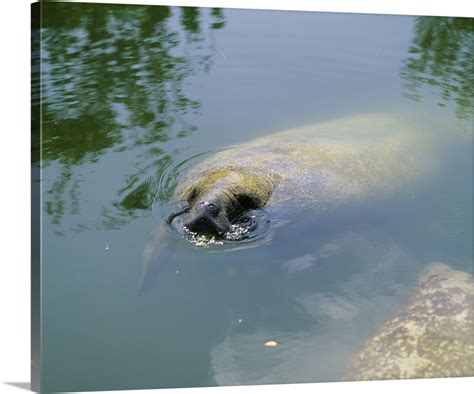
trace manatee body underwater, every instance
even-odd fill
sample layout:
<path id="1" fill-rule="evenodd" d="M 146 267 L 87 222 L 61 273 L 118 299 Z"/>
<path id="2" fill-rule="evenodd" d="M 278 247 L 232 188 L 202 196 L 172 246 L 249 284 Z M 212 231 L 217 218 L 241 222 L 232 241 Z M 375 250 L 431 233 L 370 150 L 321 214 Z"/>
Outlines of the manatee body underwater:
<path id="1" fill-rule="evenodd" d="M 190 169 L 177 186 L 171 201 L 183 209 L 170 215 L 146 247 L 144 254 L 144 278 L 153 276 L 158 260 L 165 261 L 173 256 L 166 250 L 174 241 L 170 233 L 177 233 L 195 245 L 206 246 L 216 239 L 231 242 L 242 240 L 247 230 L 252 228 L 252 221 L 248 216 L 260 218 L 263 225 L 274 229 L 294 219 L 298 213 L 309 211 L 316 215 L 331 212 L 349 204 L 365 203 L 398 193 L 406 193 L 407 187 L 414 184 L 427 174 L 434 164 L 433 144 L 427 133 L 392 115 L 380 114 L 369 114 L 312 124 L 267 135 L 221 151 L 211 155 Z"/>
<path id="2" fill-rule="evenodd" d="M 264 209 L 277 224 L 279 219 L 289 219 L 298 212 L 309 209 L 317 213 L 327 212 L 348 204 L 388 195 L 401 190 L 424 174 L 432 164 L 433 155 L 429 154 L 430 144 L 424 133 L 389 115 L 374 114 L 309 125 L 276 133 L 250 141 L 242 145 L 230 148 L 213 155 L 191 169 L 176 189 L 174 199 L 182 201 L 185 207 L 184 212 L 179 217 L 178 227 L 183 227 L 193 233 L 232 239 L 232 223 L 248 210 Z"/>
<path id="3" fill-rule="evenodd" d="M 369 339 L 363 348 L 352 360 L 343 380 L 363 380 L 458 377 L 474 376 L 474 280 L 471 274 L 453 269 L 443 263 L 432 263 L 422 274 L 408 302 L 399 313 L 383 325 L 375 335 Z"/>

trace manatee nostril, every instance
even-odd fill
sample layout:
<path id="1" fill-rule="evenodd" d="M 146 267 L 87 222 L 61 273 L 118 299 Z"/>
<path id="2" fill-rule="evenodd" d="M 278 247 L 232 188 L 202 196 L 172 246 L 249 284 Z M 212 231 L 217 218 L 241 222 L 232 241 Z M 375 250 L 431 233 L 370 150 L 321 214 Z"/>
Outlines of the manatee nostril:
<path id="1" fill-rule="evenodd" d="M 205 208 L 208 215 L 209 215 L 214 218 L 217 218 L 220 213 L 220 209 L 217 205 L 213 203 L 209 203 Z"/>
<path id="2" fill-rule="evenodd" d="M 201 201 L 197 204 L 199 204 L 199 206 L 204 206 L 208 208 L 215 208 L 216 206 L 217 205 L 211 202 L 205 201 Z"/>
<path id="3" fill-rule="evenodd" d="M 220 211 L 220 207 L 218 204 L 204 200 L 199 202 L 197 208 L 197 212 L 200 212 L 200 214 L 205 215 L 211 215 L 209 216 L 216 218 Z"/>

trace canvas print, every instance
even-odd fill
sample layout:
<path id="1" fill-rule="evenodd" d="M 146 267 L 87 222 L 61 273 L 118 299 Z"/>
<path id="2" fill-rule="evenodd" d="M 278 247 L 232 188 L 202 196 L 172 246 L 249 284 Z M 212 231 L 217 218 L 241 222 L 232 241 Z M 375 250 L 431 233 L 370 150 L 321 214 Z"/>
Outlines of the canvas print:
<path id="1" fill-rule="evenodd" d="M 474 376 L 474 292 L 472 243 L 473 71 L 473 18 L 410 16 L 56 2 L 32 4 L 32 385 L 43 392 L 161 388 Z"/>

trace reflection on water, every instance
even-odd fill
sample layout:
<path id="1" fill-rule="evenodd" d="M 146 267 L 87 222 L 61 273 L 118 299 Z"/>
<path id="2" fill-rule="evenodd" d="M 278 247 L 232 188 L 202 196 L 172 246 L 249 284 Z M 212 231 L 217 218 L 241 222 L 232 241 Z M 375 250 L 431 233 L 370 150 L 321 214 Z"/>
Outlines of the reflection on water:
<path id="1" fill-rule="evenodd" d="M 42 52 L 42 104 L 40 108 L 39 84 L 32 85 L 33 121 L 42 118 L 43 198 L 42 248 L 43 380 L 46 391 L 78 391 L 252 383 L 303 382 L 340 379 L 349 358 L 403 304 L 419 273 L 429 261 L 442 261 L 462 271 L 472 271 L 472 144 L 471 125 L 472 65 L 472 19 L 285 12 L 55 3 L 43 3 Z M 169 206 L 173 191 L 188 169 L 212 153 L 270 132 L 316 122 L 375 112 L 389 112 L 396 117 L 411 116 L 423 130 L 437 125 L 448 138 L 434 159 L 440 163 L 437 173 L 391 199 L 353 209 L 346 207 L 322 218 L 305 212 L 264 235 L 265 242 L 229 242 L 229 248 L 197 248 L 172 232 L 160 261 L 158 284 L 139 296 L 137 289 L 142 272 L 142 259 L 153 231 L 162 229 L 162 218 L 179 207 Z M 33 79 L 39 76 L 39 39 L 33 40 Z M 38 164 L 39 138 L 33 138 L 33 161 Z M 270 349 L 263 344 L 273 339 L 279 345 Z"/>
<path id="2" fill-rule="evenodd" d="M 110 148 L 118 152 L 135 149 L 141 153 L 139 172 L 127 177 L 122 193 L 133 187 L 141 175 L 151 170 L 159 172 L 174 159 L 163 149 L 162 143 L 176 137 L 184 137 L 195 130 L 195 126 L 187 121 L 187 114 L 200 112 L 200 100 L 188 97 L 184 87 L 187 78 L 200 72 L 209 72 L 214 52 L 213 29 L 219 29 L 225 26 L 223 13 L 220 9 L 202 10 L 191 8 L 173 9 L 165 6 L 149 7 L 95 5 L 87 4 L 57 4 L 45 3 L 43 7 L 43 36 L 41 56 L 43 76 L 43 112 L 42 153 L 44 162 L 57 161 L 61 168 L 47 198 L 46 209 L 57 225 L 67 210 L 67 214 L 78 214 L 80 206 L 77 175 L 74 166 L 97 162 Z M 146 208 L 148 195 L 138 194 L 124 201 L 125 208 Z M 147 163 L 149 156 L 154 159 L 152 163 Z M 147 187 L 146 183 L 141 185 L 141 190 Z"/>
<path id="3" fill-rule="evenodd" d="M 207 10 L 191 7 L 176 9 L 164 6 L 149 7 L 93 5 L 43 4 L 43 40 L 42 44 L 43 98 L 42 156 L 46 163 L 57 161 L 60 167 L 46 199 L 46 211 L 58 225 L 65 213 L 76 215 L 80 213 L 81 201 L 79 187 L 81 180 L 74 167 L 86 163 L 96 163 L 110 148 L 115 152 L 137 151 L 136 171 L 124 177 L 124 186 L 116 190 L 117 197 L 104 205 L 102 213 L 105 228 L 119 228 L 137 215 L 135 209 L 150 209 L 154 203 L 168 201 L 176 184 L 180 169 L 174 159 L 176 152 L 167 151 L 165 142 L 177 137 L 185 137 L 197 129 L 188 114 L 202 113 L 200 99 L 188 97 L 185 87 L 186 79 L 203 72 L 209 72 L 216 52 L 213 30 L 225 28 L 224 12 L 217 8 Z M 473 38 L 473 20 L 466 18 L 417 17 L 415 22 L 413 40 L 401 69 L 408 97 L 420 101 L 424 96 L 423 85 L 439 88 L 442 107 L 449 100 L 456 102 L 456 114 L 464 119 L 472 115 L 473 80 L 472 65 L 474 60 L 471 45 Z M 33 86 L 33 100 L 39 94 Z M 165 168 L 170 173 L 164 178 Z"/>
<path id="4" fill-rule="evenodd" d="M 409 50 L 409 56 L 405 59 L 401 74 L 406 81 L 406 86 L 408 90 L 408 96 L 416 100 L 421 100 L 423 96 L 420 88 L 424 85 L 438 89 L 440 96 L 439 106 L 444 106 L 446 101 L 454 101 L 457 107 L 456 112 L 458 116 L 465 118 L 472 118 L 474 91 L 474 75 L 473 71 L 474 57 L 473 43 L 474 39 L 474 21 L 469 18 L 462 18 L 418 17 L 415 23 L 414 30 L 415 35 Z"/>

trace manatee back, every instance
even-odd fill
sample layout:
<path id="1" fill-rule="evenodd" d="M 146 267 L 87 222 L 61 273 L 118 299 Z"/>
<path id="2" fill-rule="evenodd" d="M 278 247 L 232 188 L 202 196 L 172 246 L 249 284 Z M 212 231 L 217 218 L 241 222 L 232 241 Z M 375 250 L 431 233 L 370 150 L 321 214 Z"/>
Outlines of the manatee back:
<path id="1" fill-rule="evenodd" d="M 277 185 L 269 202 L 269 206 L 276 209 L 286 206 L 301 209 L 313 206 L 322 211 L 349 201 L 387 194 L 397 190 L 421 176 L 432 164 L 432 146 L 424 134 L 393 117 L 385 115 L 367 115 L 309 125 L 279 132 L 252 140 L 242 145 L 225 150 L 213 155 L 195 167 L 186 177 L 178 190 L 178 194 L 182 192 L 206 173 L 223 167 L 251 172 L 258 175 L 276 180 Z"/>
<path id="2" fill-rule="evenodd" d="M 452 269 L 441 263 L 434 263 L 418 279 L 417 287 L 403 310 L 380 329 L 378 333 L 367 342 L 361 352 L 356 355 L 345 376 L 345 380 L 367 380 L 474 376 L 474 279 L 470 274 Z"/>

